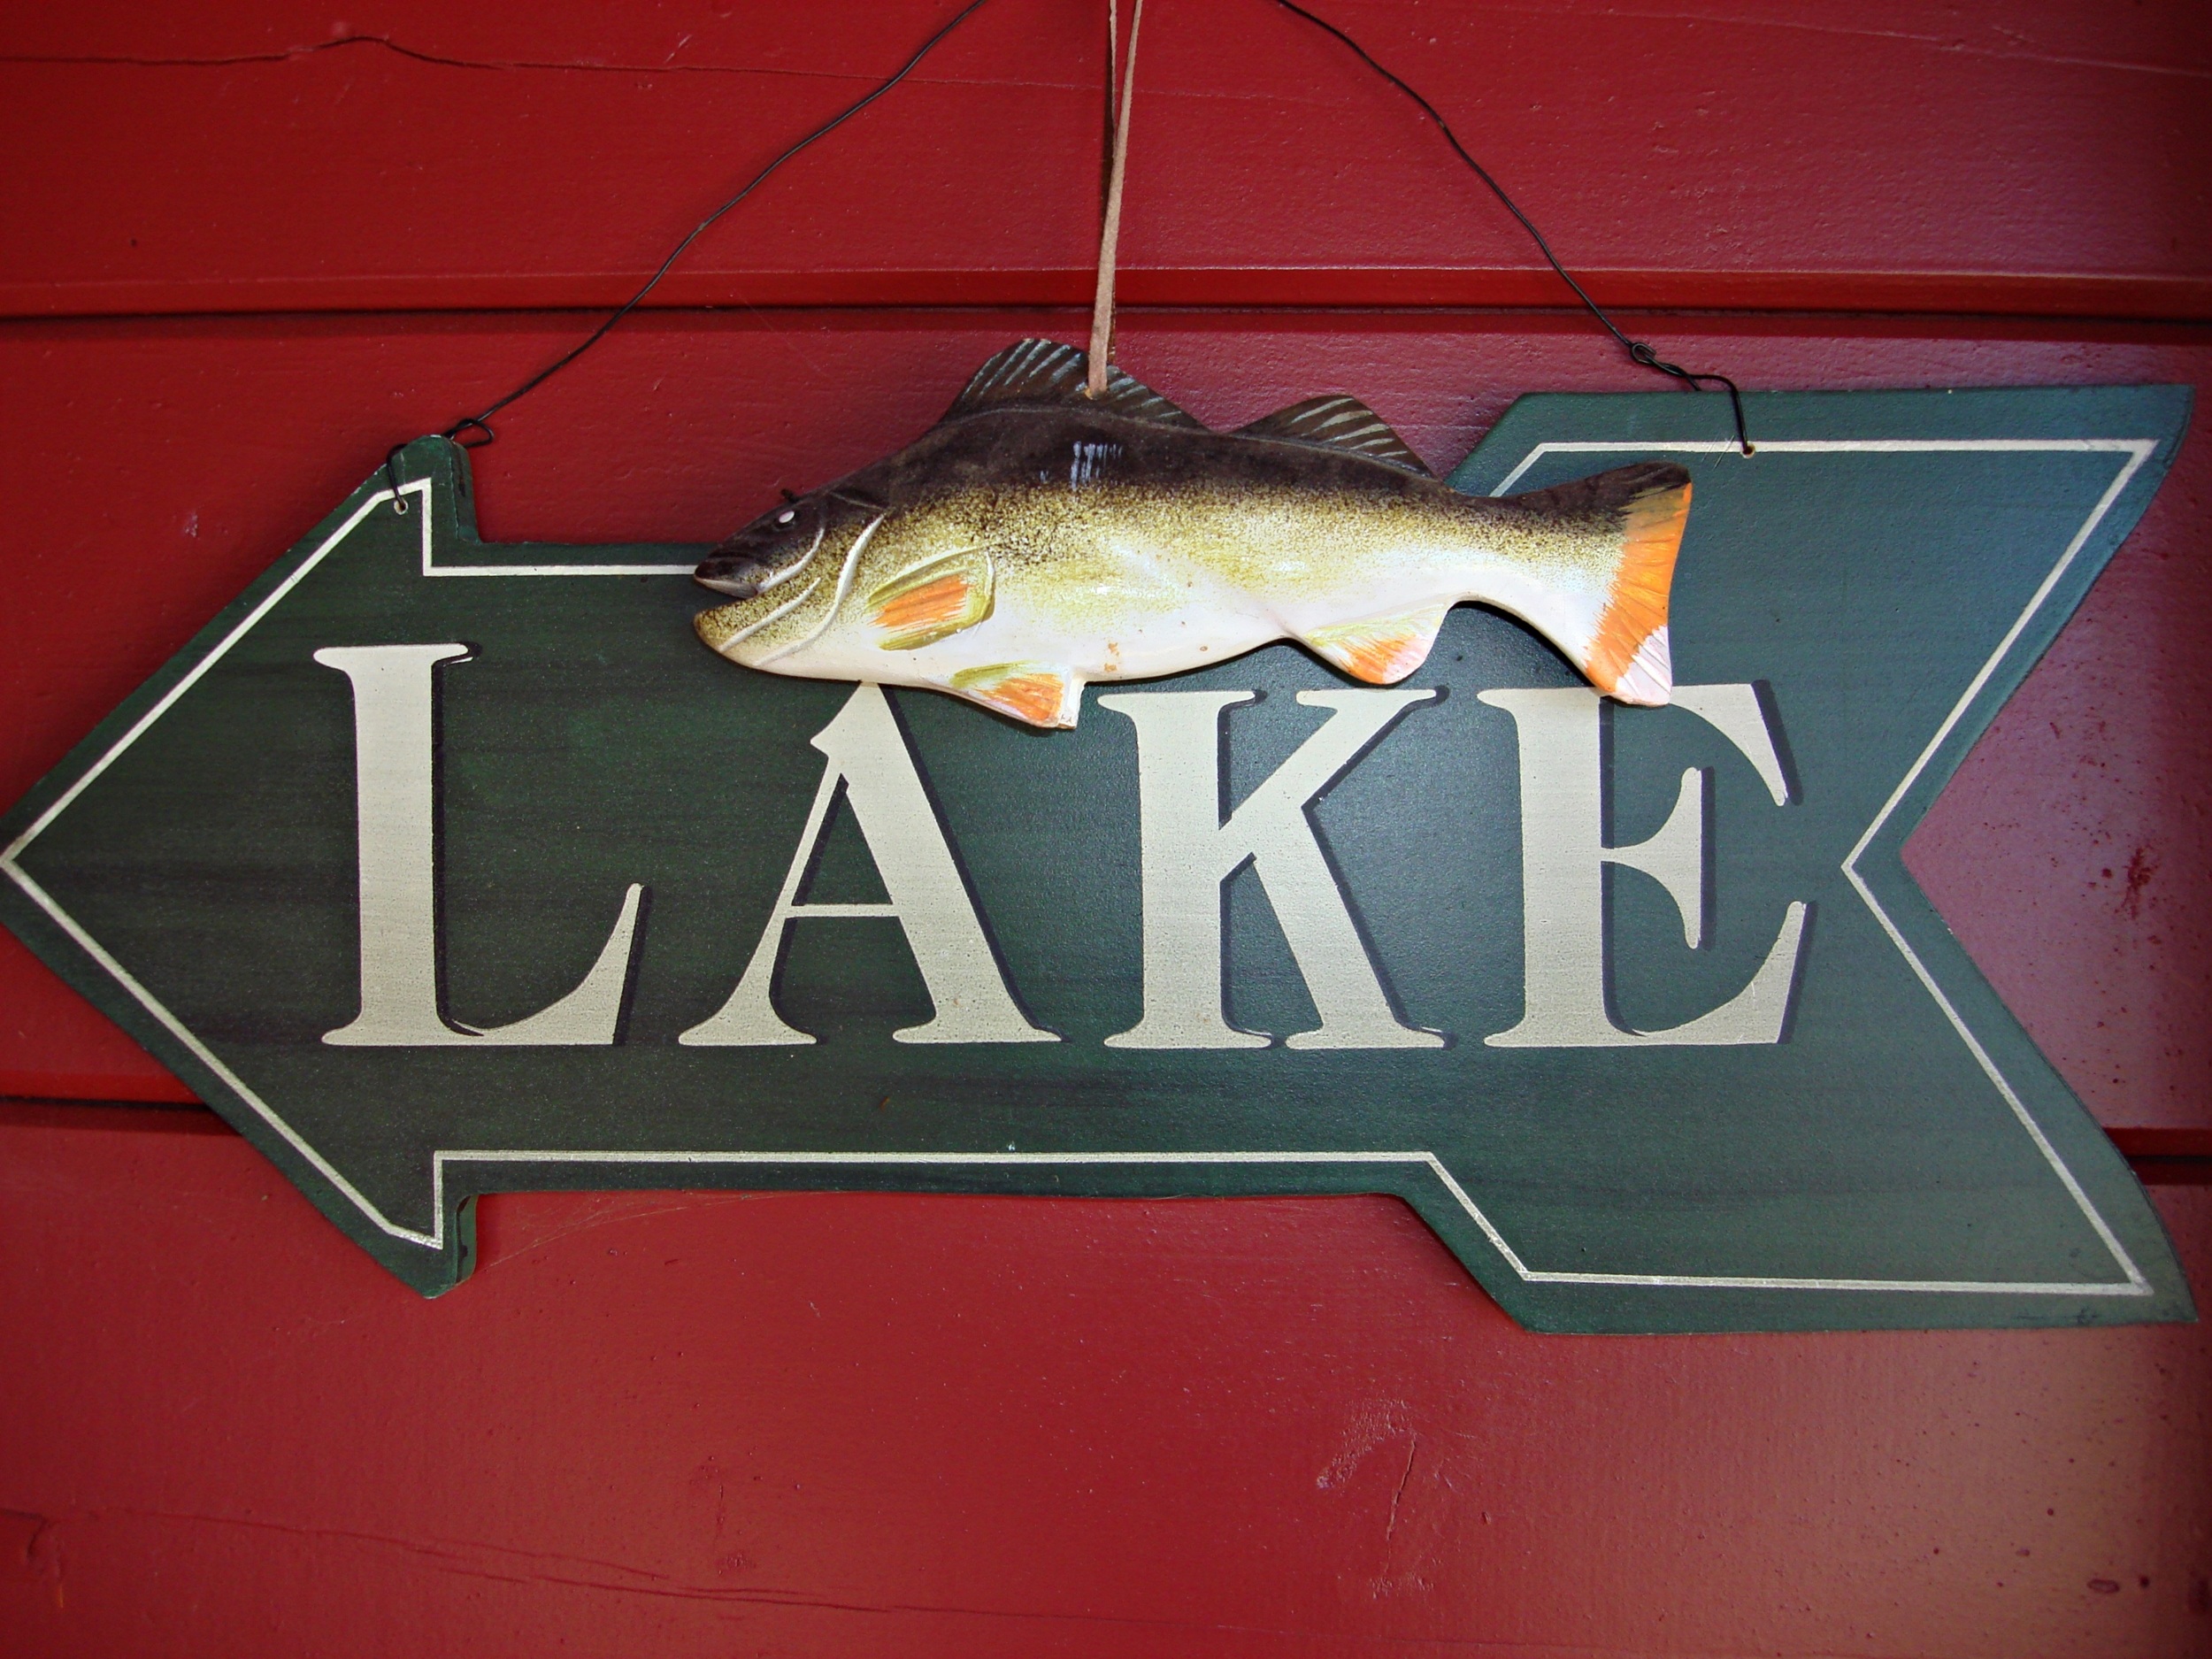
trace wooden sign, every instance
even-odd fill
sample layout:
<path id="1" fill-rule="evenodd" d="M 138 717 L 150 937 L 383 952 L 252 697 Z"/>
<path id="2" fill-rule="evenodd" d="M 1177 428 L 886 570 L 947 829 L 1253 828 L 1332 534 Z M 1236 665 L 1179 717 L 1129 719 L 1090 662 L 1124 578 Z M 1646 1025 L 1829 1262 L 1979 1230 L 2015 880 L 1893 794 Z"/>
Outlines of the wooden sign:
<path id="1" fill-rule="evenodd" d="M 12 928 L 250 1137 L 345 1231 L 411 1285 L 434 1294 L 470 1269 L 473 1196 L 520 1187 L 733 1187 L 1093 1194 L 1392 1192 L 1406 1198 L 1515 1317 L 1547 1331 L 1634 1331 L 2108 1323 L 2190 1317 L 2190 1299 L 2157 1221 L 2123 1161 L 2009 1016 L 1902 867 L 1903 841 L 2145 508 L 2187 424 L 2186 391 L 2158 388 L 1761 396 L 1755 457 L 1738 456 L 1704 400 L 1669 395 L 1524 397 L 1449 481 L 1472 495 L 1518 493 L 1641 459 L 1687 467 L 1696 495 L 1674 582 L 1671 707 L 1610 704 L 1528 627 L 1463 605 L 1411 679 L 1363 686 L 1289 643 L 1187 674 L 1084 692 L 1076 730 L 1040 730 L 934 692 L 782 678 L 721 662 L 693 637 L 697 548 L 480 542 L 462 451 L 426 439 L 380 470 L 42 782 L 0 827 L 0 904 Z"/>

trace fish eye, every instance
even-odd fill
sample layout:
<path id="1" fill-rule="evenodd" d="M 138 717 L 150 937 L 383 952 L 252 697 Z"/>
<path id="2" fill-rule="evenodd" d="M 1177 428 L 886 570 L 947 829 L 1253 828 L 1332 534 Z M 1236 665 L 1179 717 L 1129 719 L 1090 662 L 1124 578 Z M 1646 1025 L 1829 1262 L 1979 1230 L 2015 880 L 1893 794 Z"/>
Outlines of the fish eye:
<path id="1" fill-rule="evenodd" d="M 776 521 L 779 525 L 788 525 L 795 519 L 795 510 L 787 508 L 778 515 Z"/>

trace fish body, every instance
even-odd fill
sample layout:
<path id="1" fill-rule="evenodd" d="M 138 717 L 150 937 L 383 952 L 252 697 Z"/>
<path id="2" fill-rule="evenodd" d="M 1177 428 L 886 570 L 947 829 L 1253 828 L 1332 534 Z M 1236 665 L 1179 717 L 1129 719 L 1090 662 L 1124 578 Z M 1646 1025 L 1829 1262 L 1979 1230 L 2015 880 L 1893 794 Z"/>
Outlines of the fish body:
<path id="1" fill-rule="evenodd" d="M 1069 347 L 1032 340 L 987 362 L 944 419 L 912 447 L 764 515 L 716 549 L 696 572 L 701 583 L 731 598 L 695 619 L 708 646 L 743 665 L 791 675 L 935 687 L 1038 726 L 1073 727 L 1085 684 L 1156 677 L 1212 664 L 1279 639 L 1296 639 L 1355 680 L 1391 684 L 1419 668 L 1453 604 L 1479 601 L 1519 617 L 1549 638 L 1601 691 L 1631 703 L 1665 703 L 1671 692 L 1666 601 L 1691 491 L 1684 471 L 1647 463 L 1516 498 L 1471 498 L 1436 480 L 1381 420 L 1350 397 L 1315 398 L 1234 433 L 1216 433 L 1118 371 L 1100 400 L 1085 395 L 1085 357 Z"/>

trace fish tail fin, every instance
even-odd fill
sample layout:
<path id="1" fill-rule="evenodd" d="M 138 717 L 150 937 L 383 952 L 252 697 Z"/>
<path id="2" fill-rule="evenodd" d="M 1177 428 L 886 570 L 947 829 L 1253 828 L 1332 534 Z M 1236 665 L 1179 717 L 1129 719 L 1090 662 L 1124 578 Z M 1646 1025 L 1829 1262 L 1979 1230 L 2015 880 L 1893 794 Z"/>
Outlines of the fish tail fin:
<path id="1" fill-rule="evenodd" d="M 1600 691 L 1628 703 L 1662 704 L 1671 700 L 1672 682 L 1668 624 L 1671 580 L 1690 507 L 1693 484 L 1682 468 L 1663 465 L 1622 469 L 1606 476 L 1621 480 L 1620 557 L 1585 669 Z"/>
<path id="2" fill-rule="evenodd" d="M 1570 657 L 1600 692 L 1632 704 L 1664 705 L 1671 697 L 1672 674 L 1668 631 L 1671 585 L 1691 502 L 1691 477 L 1680 466 L 1663 463 L 1640 463 L 1517 499 L 1516 504 L 1597 521 L 1611 565 L 1603 598 L 1586 643 L 1579 649 L 1562 640 Z"/>

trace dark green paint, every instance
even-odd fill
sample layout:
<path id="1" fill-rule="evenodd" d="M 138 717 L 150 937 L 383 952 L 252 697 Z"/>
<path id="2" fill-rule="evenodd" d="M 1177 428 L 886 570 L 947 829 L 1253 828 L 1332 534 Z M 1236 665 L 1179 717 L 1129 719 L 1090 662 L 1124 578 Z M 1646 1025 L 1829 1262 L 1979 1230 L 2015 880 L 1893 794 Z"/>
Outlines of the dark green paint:
<path id="1" fill-rule="evenodd" d="M 2124 1283 L 2115 1259 L 1839 866 L 2090 518 L 2126 456 L 2085 453 L 1790 454 L 1798 440 L 2154 439 L 2156 446 L 2005 650 L 1860 861 L 1867 883 L 2144 1276 L 2143 1296 L 1542 1283 L 1518 1276 L 1425 1164 L 800 1165 L 518 1160 L 448 1164 L 437 1248 L 386 1233 L 27 895 L 0 882 L 9 926 L 265 1150 L 343 1229 L 413 1286 L 434 1294 L 469 1270 L 467 1199 L 514 1188 L 711 1186 L 1087 1194 L 1400 1193 L 1517 1319 L 1546 1331 L 1631 1331 L 2112 1323 L 2192 1317 L 2161 1225 L 2124 1164 L 1983 980 L 1899 862 L 1901 842 L 2144 509 L 2187 424 L 2184 389 L 1767 395 L 1750 401 L 1760 457 L 1664 449 L 1720 436 L 1714 400 L 1674 396 L 1532 396 L 1518 401 L 1450 481 L 1487 494 L 1543 442 L 1632 442 L 1652 449 L 1546 456 L 1513 481 L 1532 489 L 1643 457 L 1683 461 L 1697 490 L 1673 606 L 1677 680 L 1761 682 L 1778 717 L 1797 789 L 1779 808 L 1727 742 L 1680 710 L 1610 711 L 1611 841 L 1655 830 L 1685 766 L 1712 767 L 1713 924 L 1705 949 L 1686 951 L 1669 904 L 1640 873 L 1614 872 L 1617 1014 L 1648 1029 L 1701 1014 L 1749 979 L 1792 898 L 1812 902 L 1812 929 L 1786 1041 L 1770 1048 L 1533 1050 L 1483 1046 L 1520 1015 L 1519 829 L 1514 726 L 1479 689 L 1578 683 L 1551 648 L 1505 618 L 1463 606 L 1413 683 L 1447 695 L 1409 713 L 1313 811 L 1380 970 L 1409 1021 L 1454 1033 L 1444 1051 L 1146 1053 L 1101 1046 L 1139 1015 L 1138 821 L 1132 725 L 1089 706 L 1078 733 L 1031 732 L 933 693 L 890 694 L 1019 1000 L 1058 1045 L 917 1048 L 889 1040 L 930 1006 L 895 921 L 796 925 L 778 1004 L 813 1048 L 688 1049 L 673 1040 L 726 997 L 758 937 L 822 771 L 810 743 L 850 689 L 733 670 L 691 637 L 699 590 L 681 577 L 423 578 L 417 518 L 380 506 L 30 842 L 19 869 L 396 1225 L 434 1231 L 432 1150 L 940 1154 L 1433 1151 L 1532 1270 L 1649 1275 Z M 480 1026 L 532 1013 L 576 982 L 631 880 L 652 891 L 624 1041 L 611 1048 L 374 1051 L 319 1043 L 356 1011 L 352 710 L 347 680 L 311 660 L 318 647 L 451 641 L 477 655 L 442 672 L 443 887 L 449 1012 Z M 1296 648 L 1279 645 L 1169 684 L 1260 689 L 1227 723 L 1233 795 L 1250 788 L 1323 721 L 1294 692 L 1345 683 Z M 380 472 L 26 797 L 4 826 L 10 845 L 387 480 Z M 401 465 L 433 482 L 439 565 L 681 564 L 697 549 L 479 544 L 461 451 L 426 439 Z M 1314 1023 L 1304 988 L 1249 872 L 1230 884 L 1231 1018 L 1279 1033 Z M 828 840 L 809 898 L 880 898 L 866 849 L 848 821 Z"/>

